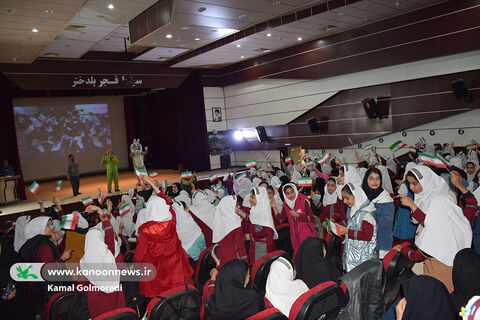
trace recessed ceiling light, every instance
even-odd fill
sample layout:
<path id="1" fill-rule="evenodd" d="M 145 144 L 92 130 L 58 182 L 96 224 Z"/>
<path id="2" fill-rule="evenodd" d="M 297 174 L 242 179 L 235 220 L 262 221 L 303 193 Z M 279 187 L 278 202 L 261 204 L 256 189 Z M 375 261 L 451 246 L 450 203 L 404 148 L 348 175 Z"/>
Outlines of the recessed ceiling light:
<path id="1" fill-rule="evenodd" d="M 246 57 L 242 56 L 241 55 L 241 59 L 244 59 Z"/>
<path id="2" fill-rule="evenodd" d="M 190 28 L 186 26 L 182 27 L 181 26 L 181 30 L 189 30 Z"/>
<path id="3" fill-rule="evenodd" d="M 345 14 L 342 12 L 338 12 L 338 16 L 339 15 L 341 16 Z"/>
<path id="4" fill-rule="evenodd" d="M 280 0 L 276 0 L 271 3 L 274 5 L 280 5 L 281 3 L 281 1 Z"/>
<path id="5" fill-rule="evenodd" d="M 206 8 L 205 7 L 201 7 L 197 9 L 198 12 L 202 12 L 206 11 Z"/>
<path id="6" fill-rule="evenodd" d="M 113 4 L 109 4 L 107 7 L 111 10 L 115 9 L 114 8 L 114 5 Z"/>
<path id="7" fill-rule="evenodd" d="M 199 37 L 195 37 L 194 39 L 195 41 L 199 41 L 201 39 Z"/>
<path id="8" fill-rule="evenodd" d="M 298 41 L 302 41 L 302 37 L 298 37 L 297 39 Z"/>
<path id="9" fill-rule="evenodd" d="M 33 28 L 32 31 L 33 32 L 35 33 L 39 31 L 38 30 L 37 28 Z"/>
<path id="10" fill-rule="evenodd" d="M 55 11 L 51 9 L 45 9 L 44 12 L 47 13 L 52 13 Z"/>
<path id="11" fill-rule="evenodd" d="M 166 37 L 167 38 L 169 39 L 173 37 L 172 36 L 171 34 L 167 34 Z"/>
<path id="12" fill-rule="evenodd" d="M 292 144 L 288 143 L 285 143 L 285 146 L 290 146 Z"/>
<path id="13" fill-rule="evenodd" d="M 366 22 L 367 20 L 368 22 L 368 18 L 363 18 L 362 20 Z"/>
<path id="14" fill-rule="evenodd" d="M 247 15 L 246 14 L 242 14 L 238 16 L 239 19 L 243 19 L 247 18 Z"/>
<path id="15" fill-rule="evenodd" d="M 236 47 L 239 48 L 241 47 L 241 44 L 237 44 Z"/>
<path id="16" fill-rule="evenodd" d="M 267 37 L 271 37 L 271 33 L 267 33 Z"/>
<path id="17" fill-rule="evenodd" d="M 400 1 L 396 1 L 395 4 L 397 6 L 399 6 L 401 4 Z"/>

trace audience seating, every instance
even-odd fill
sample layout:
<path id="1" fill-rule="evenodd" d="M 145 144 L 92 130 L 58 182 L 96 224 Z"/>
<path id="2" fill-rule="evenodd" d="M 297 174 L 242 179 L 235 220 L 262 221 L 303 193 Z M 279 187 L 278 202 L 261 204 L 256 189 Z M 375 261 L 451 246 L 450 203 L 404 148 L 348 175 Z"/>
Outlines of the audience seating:
<path id="1" fill-rule="evenodd" d="M 278 250 L 282 250 L 286 252 L 291 256 L 293 255 L 293 250 L 290 237 L 290 231 L 288 223 L 285 223 L 280 225 L 276 226 L 276 230 L 278 235 L 278 239 L 274 240 L 275 242 L 276 247 Z"/>
<path id="2" fill-rule="evenodd" d="M 74 292 L 67 292 L 59 292 L 54 295 L 50 298 L 46 308 L 46 319 L 49 320 L 68 319 L 70 307 L 72 303 L 74 296 Z"/>
<path id="3" fill-rule="evenodd" d="M 206 282 L 209 280 L 210 276 L 209 274 L 211 269 L 215 268 L 216 264 L 212 256 L 211 257 L 211 253 L 213 246 L 207 248 L 201 253 L 197 262 L 197 269 L 195 275 L 195 279 L 196 285 L 199 291 L 199 292 L 203 292 L 203 288 Z"/>
<path id="4" fill-rule="evenodd" d="M 266 285 L 267 278 L 270 270 L 271 265 L 274 261 L 280 257 L 285 257 L 288 261 L 289 257 L 285 251 L 277 250 L 266 255 L 256 261 L 255 262 L 252 268 L 251 276 L 252 282 L 251 280 L 252 287 L 254 287 L 259 293 L 264 294 Z"/>
<path id="5" fill-rule="evenodd" d="M 325 257 L 327 261 L 328 261 L 336 266 L 341 270 L 343 269 L 342 262 L 342 238 L 332 234 L 332 235 L 326 245 L 326 253 Z"/>
<path id="6" fill-rule="evenodd" d="M 94 320 L 138 320 L 138 316 L 135 310 L 134 310 L 130 308 L 120 308 L 105 313 L 98 316 L 93 319 Z"/>
<path id="7" fill-rule="evenodd" d="M 332 320 L 336 319 L 341 309 L 345 304 L 345 295 L 342 289 L 335 283 L 330 281 L 318 285 L 308 291 L 299 297 L 293 304 L 289 315 L 289 319 L 296 320 L 315 320 L 319 319 L 328 320 Z"/>
<path id="8" fill-rule="evenodd" d="M 123 258 L 125 263 L 133 263 L 134 255 L 134 251 L 132 250 L 128 250 L 130 251 L 125 252 Z"/>
<path id="9" fill-rule="evenodd" d="M 246 319 L 247 320 L 288 320 L 288 318 L 279 310 L 275 308 L 269 308 Z"/>
<path id="10" fill-rule="evenodd" d="M 201 298 L 196 288 L 190 285 L 186 285 L 180 287 L 174 288 L 163 293 L 150 301 L 147 307 L 147 319 L 152 320 L 185 319 L 198 319 L 200 315 L 201 303 Z"/>

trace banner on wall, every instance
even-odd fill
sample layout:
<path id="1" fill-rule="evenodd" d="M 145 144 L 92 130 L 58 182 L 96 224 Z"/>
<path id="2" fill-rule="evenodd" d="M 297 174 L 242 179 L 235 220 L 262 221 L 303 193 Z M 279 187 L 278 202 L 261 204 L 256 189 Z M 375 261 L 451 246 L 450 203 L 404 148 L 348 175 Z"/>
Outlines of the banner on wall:
<path id="1" fill-rule="evenodd" d="M 232 152 L 231 147 L 230 140 L 228 135 L 218 134 L 211 134 L 213 135 L 209 135 L 209 151 L 210 155 L 222 155 Z"/>

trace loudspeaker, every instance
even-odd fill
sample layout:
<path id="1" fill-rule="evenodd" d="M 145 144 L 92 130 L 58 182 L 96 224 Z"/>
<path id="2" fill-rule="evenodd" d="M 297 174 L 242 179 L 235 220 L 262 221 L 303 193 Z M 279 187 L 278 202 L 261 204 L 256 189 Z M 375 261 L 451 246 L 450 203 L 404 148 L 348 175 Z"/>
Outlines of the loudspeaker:
<path id="1" fill-rule="evenodd" d="M 263 142 L 268 140 L 268 136 L 266 132 L 265 127 L 261 126 L 259 126 L 255 127 L 255 128 L 257 135 L 257 137 L 260 142 Z"/>
<path id="2" fill-rule="evenodd" d="M 473 102 L 473 96 L 471 92 L 469 92 L 469 90 L 464 81 L 462 78 L 460 78 L 453 81 L 452 80 L 451 87 L 453 92 L 456 98 L 456 99 L 461 100 L 468 102 Z"/>
<path id="3" fill-rule="evenodd" d="M 321 129 L 316 118 L 311 118 L 307 120 L 307 122 L 311 132 L 314 133 L 320 133 Z"/>
<path id="4" fill-rule="evenodd" d="M 369 119 L 375 119 L 379 117 L 379 113 L 377 104 L 374 98 L 367 98 L 363 100 L 362 99 L 362 104 L 365 111 Z"/>

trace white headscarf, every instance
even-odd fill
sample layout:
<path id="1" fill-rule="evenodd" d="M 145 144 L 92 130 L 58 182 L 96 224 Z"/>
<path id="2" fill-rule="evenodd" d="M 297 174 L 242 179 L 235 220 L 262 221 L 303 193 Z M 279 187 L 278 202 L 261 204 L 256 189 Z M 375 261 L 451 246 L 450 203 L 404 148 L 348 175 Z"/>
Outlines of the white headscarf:
<path id="1" fill-rule="evenodd" d="M 276 176 L 272 176 L 271 180 L 270 181 L 270 185 L 275 188 L 277 185 L 281 183 L 280 179 Z"/>
<path id="2" fill-rule="evenodd" d="M 257 172 L 256 168 L 252 167 L 253 168 L 249 168 L 249 173 L 252 177 L 253 176 L 257 174 Z"/>
<path id="3" fill-rule="evenodd" d="M 254 179 L 253 177 L 252 185 L 253 183 L 253 187 L 258 187 L 259 185 L 262 181 L 260 178 L 256 177 Z"/>
<path id="4" fill-rule="evenodd" d="M 298 196 L 298 191 L 296 185 L 292 183 L 288 183 L 283 186 L 282 190 L 284 198 L 285 201 L 290 209 L 294 209 L 296 200 L 297 200 Z M 289 200 L 285 194 L 285 189 L 288 187 L 294 188 L 293 189 L 295 193 L 295 199 L 293 200 Z"/>
<path id="5" fill-rule="evenodd" d="M 390 193 L 394 192 L 393 187 L 388 170 L 385 166 L 381 165 L 380 164 L 377 168 L 379 169 L 382 175 L 382 188 L 388 190 L 389 194 Z"/>
<path id="6" fill-rule="evenodd" d="M 191 204 L 191 200 L 188 194 L 185 190 L 182 190 L 177 197 L 174 198 L 175 201 L 181 201 L 185 203 L 188 208 L 190 208 Z"/>
<path id="7" fill-rule="evenodd" d="M 242 218 L 235 213 L 235 209 L 237 201 L 236 196 L 226 196 L 221 200 L 216 208 L 212 231 L 213 231 L 212 240 L 213 243 L 217 243 L 219 242 L 232 231 L 240 227 L 241 227 Z"/>
<path id="8" fill-rule="evenodd" d="M 25 231 L 27 225 L 30 221 L 31 220 L 31 216 L 22 216 L 18 217 L 15 223 L 14 244 L 14 249 L 17 253 L 26 241 L 27 240 L 26 236 Z"/>
<path id="9" fill-rule="evenodd" d="M 215 200 L 216 196 L 214 192 L 210 189 L 204 189 L 203 191 L 207 196 L 209 204 L 210 202 L 212 205 Z"/>
<path id="10" fill-rule="evenodd" d="M 110 270 L 114 273 L 117 268 L 115 257 L 104 242 L 105 236 L 103 230 L 94 226 L 86 233 L 85 240 L 84 255 L 80 260 L 79 264 L 81 269 L 87 271 L 91 270 L 93 272 L 100 270 Z M 120 280 L 120 275 L 111 275 L 107 276 L 87 273 L 86 278 L 94 285 L 101 288 L 101 291 L 105 293 L 111 293 L 119 288 Z"/>
<path id="11" fill-rule="evenodd" d="M 434 173 L 429 167 L 419 165 L 410 170 L 415 176 L 421 185 L 423 189 L 421 193 L 415 195 L 414 203 L 425 213 L 424 229 L 415 241 L 418 248 L 448 266 L 452 266 L 454 258 L 457 252 L 463 249 L 471 247 L 472 235 L 472 230 L 470 224 L 463 214 L 462 209 L 456 205 L 448 194 L 449 188 L 445 181 Z"/>
<path id="12" fill-rule="evenodd" d="M 327 178 L 327 182 L 324 187 L 324 194 L 322 204 L 325 206 L 331 205 L 336 203 L 338 198 L 337 193 L 337 189 L 335 189 L 335 191 L 330 194 L 328 191 L 327 186 L 329 178 L 328 180 Z M 335 180 L 336 188 L 337 188 L 338 179 L 335 177 L 331 177 Z"/>
<path id="13" fill-rule="evenodd" d="M 244 178 L 240 183 L 240 190 L 238 194 L 238 195 L 244 199 L 244 198 L 248 196 L 248 194 L 253 187 L 253 183 L 248 178 Z"/>
<path id="14" fill-rule="evenodd" d="M 38 235 L 45 235 L 45 229 L 47 225 L 47 224 L 51 218 L 47 216 L 40 216 L 31 220 L 26 226 L 24 231 L 25 239 L 28 240 Z"/>
<path id="15" fill-rule="evenodd" d="M 350 211 L 350 217 L 353 217 L 360 209 L 365 203 L 367 201 L 369 201 L 368 198 L 363 190 L 360 185 L 351 183 L 346 184 L 348 185 L 355 199 L 355 202 L 353 206 Z M 371 202 L 370 204 L 362 209 L 362 210 L 371 211 L 375 211 L 375 207 Z M 376 223 L 374 220 L 373 222 L 369 220 L 368 222 L 372 223 L 374 226 Z"/>
<path id="16" fill-rule="evenodd" d="M 362 180 L 362 182 L 368 169 L 363 167 L 360 168 L 358 168 L 358 174 L 359 176 Z"/>
<path id="17" fill-rule="evenodd" d="M 250 214 L 249 218 L 251 223 L 256 225 L 268 227 L 272 229 L 274 233 L 274 239 L 278 239 L 278 235 L 276 231 L 271 211 L 271 207 L 266 188 L 258 187 L 253 189 L 256 198 L 257 204 L 251 207 Z"/>
<path id="18" fill-rule="evenodd" d="M 479 166 L 478 157 L 476 153 L 477 152 L 472 150 L 470 151 L 469 151 L 467 160 L 465 166 L 465 171 L 467 175 L 468 189 L 469 191 L 473 191 L 474 186 L 474 182 L 473 181 L 479 170 Z M 466 172 L 466 165 L 469 163 L 473 164 L 475 169 L 473 174 L 468 174 L 468 172 Z"/>
<path id="19" fill-rule="evenodd" d="M 192 196 L 192 205 L 190 208 L 190 210 L 193 214 L 210 228 L 213 228 L 215 215 L 215 207 L 210 203 L 209 203 L 207 195 L 202 191 L 196 191 Z"/>
<path id="20" fill-rule="evenodd" d="M 309 290 L 308 286 L 300 279 L 296 280 L 293 279 L 294 274 L 294 270 L 289 261 L 282 257 L 281 257 L 272 262 L 266 284 L 266 292 L 265 296 L 273 306 L 281 311 L 285 315 L 288 317 L 291 308 L 295 301 L 303 294 Z"/>
<path id="21" fill-rule="evenodd" d="M 160 222 L 168 221 L 172 219 L 172 215 L 170 211 L 170 207 L 167 204 L 163 198 L 157 197 L 152 198 L 154 199 L 150 198 L 145 209 L 142 209 L 140 214 L 137 217 L 136 230 L 140 229 L 140 226 L 146 223 L 151 221 Z"/>
<path id="22" fill-rule="evenodd" d="M 345 165 L 343 166 L 344 176 L 344 184 L 346 184 L 350 183 L 360 185 L 362 184 L 362 180 L 358 173 L 357 169 L 354 166 L 350 165 Z"/>
<path id="23" fill-rule="evenodd" d="M 296 171 L 295 170 L 292 174 L 292 176 L 290 181 L 295 184 L 298 184 L 298 180 L 302 177 L 301 176 L 300 172 Z"/>
<path id="24" fill-rule="evenodd" d="M 386 161 L 386 167 L 396 175 L 397 173 L 397 166 L 395 161 L 393 161 L 395 160 L 391 158 Z"/>
<path id="25" fill-rule="evenodd" d="M 115 219 L 117 219 L 118 223 L 123 222 L 124 227 L 122 231 L 122 234 L 126 235 L 128 237 L 132 237 L 134 232 L 135 232 L 135 224 L 133 223 L 133 219 L 135 212 L 135 207 L 133 203 L 128 195 L 122 195 L 121 200 L 124 201 L 129 204 L 130 211 L 122 216 L 119 216 Z"/>
<path id="26" fill-rule="evenodd" d="M 450 159 L 450 163 L 451 165 L 456 167 L 460 169 L 463 169 L 463 163 L 461 158 L 459 157 L 451 157 Z"/>
<path id="27" fill-rule="evenodd" d="M 180 240 L 185 251 L 188 251 L 190 248 L 200 236 L 202 232 L 189 213 L 184 210 L 183 205 L 177 202 L 173 202 L 172 206 L 176 214 L 176 228 L 178 236 Z"/>
<path id="28" fill-rule="evenodd" d="M 219 189 L 217 193 L 217 197 L 221 200 L 225 195 L 225 193 L 224 189 Z"/>

